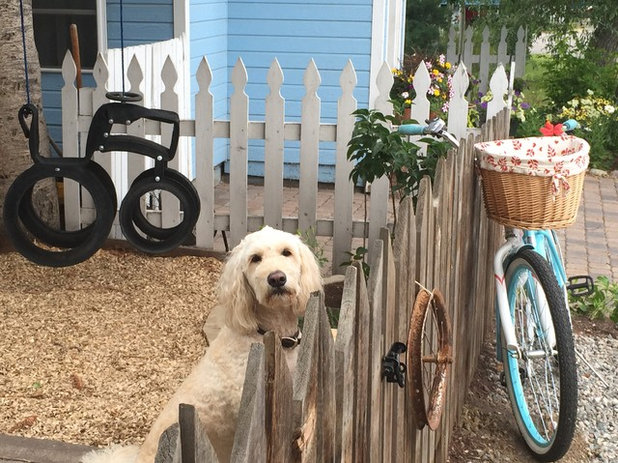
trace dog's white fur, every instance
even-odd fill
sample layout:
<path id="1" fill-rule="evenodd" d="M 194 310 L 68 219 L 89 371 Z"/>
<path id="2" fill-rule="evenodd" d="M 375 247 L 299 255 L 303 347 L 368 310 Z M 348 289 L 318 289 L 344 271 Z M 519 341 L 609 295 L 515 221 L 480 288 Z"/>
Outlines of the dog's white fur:
<path id="1" fill-rule="evenodd" d="M 220 462 L 226 462 L 230 459 L 249 350 L 252 343 L 262 342 L 263 338 L 258 329 L 275 331 L 280 336 L 290 336 L 296 334 L 298 317 L 302 315 L 311 293 L 322 289 L 320 272 L 313 253 L 297 236 L 268 227 L 249 234 L 232 251 L 220 277 L 218 289 L 218 303 L 226 312 L 225 324 L 198 364 L 170 400 L 154 424 L 141 447 L 113 447 L 89 453 L 82 459 L 82 463 L 153 463 L 161 433 L 178 420 L 178 407 L 180 403 L 194 404 Z M 293 371 L 296 361 L 298 349 L 285 349 L 285 354 L 288 365 Z M 285 284 L 278 289 L 269 283 L 269 276 L 277 276 L 281 283 L 280 271 L 285 275 Z"/>

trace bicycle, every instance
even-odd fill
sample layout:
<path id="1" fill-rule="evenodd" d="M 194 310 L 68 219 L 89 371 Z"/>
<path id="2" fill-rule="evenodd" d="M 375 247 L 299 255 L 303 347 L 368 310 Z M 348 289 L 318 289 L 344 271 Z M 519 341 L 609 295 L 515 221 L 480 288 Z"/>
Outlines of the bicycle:
<path id="1" fill-rule="evenodd" d="M 504 178 L 489 187 L 489 180 L 483 176 L 483 193 L 489 217 L 505 225 L 505 242 L 496 252 L 493 263 L 496 289 L 496 339 L 496 358 L 503 364 L 504 370 L 501 375 L 501 382 L 506 387 L 517 425 L 527 446 L 539 461 L 554 461 L 562 457 L 569 449 L 574 435 L 577 412 L 577 374 L 575 360 L 576 353 L 568 304 L 567 291 L 580 294 L 592 291 L 592 280 L 588 275 L 567 278 L 557 234 L 549 226 L 562 227 L 572 223 L 578 206 L 583 174 L 579 173 L 576 191 L 567 204 L 549 204 L 555 209 L 554 216 L 528 217 L 527 209 L 515 211 L 521 215 L 513 219 L 509 210 L 499 210 L 507 197 L 520 198 L 521 192 L 515 191 L 514 195 L 501 190 Z M 425 125 L 407 124 L 398 128 L 401 133 L 412 135 L 431 135 L 445 137 L 454 146 L 442 121 L 432 120 Z M 556 175 L 551 178 L 559 183 L 558 188 L 568 185 L 569 179 Z M 575 121 L 568 121 L 564 123 L 568 131 L 575 128 Z M 565 202 L 553 196 L 552 203 Z M 522 141 L 510 141 L 517 147 Z M 584 151 L 588 144 L 582 141 Z M 492 202 L 491 193 L 496 194 Z M 499 144 L 509 141 L 496 141 Z"/>
<path id="2" fill-rule="evenodd" d="M 579 201 L 587 159 L 588 143 L 575 137 L 546 140 L 541 139 L 530 141 L 532 152 L 543 149 L 554 150 L 554 143 L 572 143 L 579 147 L 573 153 L 579 160 L 579 172 L 567 176 L 554 170 L 550 180 L 515 172 L 514 182 L 533 182 L 536 189 L 540 183 L 550 184 L 546 188 L 553 189 L 557 180 L 560 188 L 569 188 L 568 182 L 575 183 L 574 191 L 569 200 L 553 196 L 548 200 L 554 202 L 568 202 L 566 210 L 555 211 L 553 216 L 537 217 L 532 209 L 526 210 L 526 202 L 532 202 L 532 193 L 523 193 L 529 186 L 517 186 L 510 190 L 505 176 L 513 175 L 512 171 L 501 173 L 504 190 L 492 179 L 491 165 L 480 169 L 483 183 L 483 193 L 488 215 L 505 226 L 505 242 L 495 254 L 493 265 L 496 289 L 496 326 L 500 327 L 496 334 L 496 357 L 503 365 L 502 382 L 507 390 L 517 425 L 528 448 L 539 461 L 554 461 L 563 457 L 570 448 L 576 425 L 578 388 L 577 384 L 576 355 L 567 296 L 567 290 L 578 292 L 589 291 L 591 280 L 587 275 L 567 279 L 556 233 L 549 228 L 566 226 L 574 221 Z M 487 161 L 491 148 L 502 145 L 498 151 L 505 155 L 513 155 L 508 151 L 530 139 L 517 140 L 500 140 L 475 145 L 476 152 Z M 518 200 L 524 208 L 517 217 L 509 216 L 512 211 L 499 210 L 506 198 Z M 539 191 L 542 200 L 548 199 Z"/>

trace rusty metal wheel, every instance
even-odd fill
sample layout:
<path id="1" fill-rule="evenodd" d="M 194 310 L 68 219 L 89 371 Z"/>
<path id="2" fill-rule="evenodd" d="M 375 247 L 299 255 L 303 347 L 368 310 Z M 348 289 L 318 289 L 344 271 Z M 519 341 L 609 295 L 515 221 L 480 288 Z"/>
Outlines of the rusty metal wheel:
<path id="1" fill-rule="evenodd" d="M 439 290 L 435 289 L 431 293 L 424 288 L 419 291 L 415 301 L 409 327 L 407 360 L 412 404 L 418 429 L 422 429 L 426 424 L 434 431 L 439 425 L 446 398 L 446 391 L 452 355 L 451 334 L 450 323 L 443 296 Z"/>

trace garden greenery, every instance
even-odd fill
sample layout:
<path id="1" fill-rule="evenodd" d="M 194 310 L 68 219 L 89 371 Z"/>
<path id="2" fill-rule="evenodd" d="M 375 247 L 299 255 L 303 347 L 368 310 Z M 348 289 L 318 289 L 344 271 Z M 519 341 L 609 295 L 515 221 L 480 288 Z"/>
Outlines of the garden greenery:
<path id="1" fill-rule="evenodd" d="M 610 281 L 609 277 L 603 276 L 598 276 L 595 281 L 595 287 L 593 293 L 587 296 L 579 297 L 575 297 L 569 296 L 570 308 L 576 313 L 583 314 L 592 319 L 610 319 L 618 324 L 618 284 Z"/>

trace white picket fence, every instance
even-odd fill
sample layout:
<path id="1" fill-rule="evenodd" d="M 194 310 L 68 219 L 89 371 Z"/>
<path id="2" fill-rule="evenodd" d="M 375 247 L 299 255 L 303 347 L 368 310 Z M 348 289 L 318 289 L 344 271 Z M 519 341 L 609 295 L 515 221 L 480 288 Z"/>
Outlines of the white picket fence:
<path id="1" fill-rule="evenodd" d="M 471 26 L 467 27 L 464 33 L 464 39 L 461 45 L 457 39 L 457 34 L 453 26 L 450 27 L 446 58 L 450 63 L 463 62 L 469 71 L 480 80 L 479 90 L 485 93 L 489 86 L 490 67 L 501 63 L 510 69 L 511 63 L 515 64 L 514 77 L 522 77 L 525 71 L 527 44 L 527 36 L 525 30 L 521 25 L 517 32 L 517 39 L 514 49 L 508 54 L 507 40 L 508 30 L 506 26 L 502 27 L 496 54 L 491 54 L 490 31 L 488 25 L 484 28 L 480 45 L 474 42 L 474 30 Z"/>
<path id="2" fill-rule="evenodd" d="M 307 92 L 302 102 L 301 122 L 286 122 L 284 110 L 285 102 L 280 92 L 283 80 L 283 72 L 276 58 L 272 63 L 267 77 L 270 93 L 265 99 L 265 120 L 248 120 L 249 97 L 246 92 L 248 77 L 243 61 L 239 58 L 232 71 L 229 120 L 215 120 L 213 116 L 212 72 L 205 56 L 197 69 L 198 91 L 194 99 L 195 119 L 181 118 L 180 137 L 195 138 L 196 175 L 194 181 L 201 200 L 201 212 L 196 228 L 196 245 L 201 248 L 213 249 L 215 231 L 229 231 L 229 245 L 234 246 L 249 232 L 256 230 L 265 224 L 292 232 L 313 227 L 317 236 L 333 237 L 332 269 L 338 269 L 341 263 L 347 260 L 353 237 L 361 237 L 367 232 L 371 244 L 379 235 L 380 229 L 387 225 L 389 186 L 386 177 L 373 182 L 369 199 L 370 214 L 368 228 L 363 221 L 353 221 L 354 184 L 348 179 L 352 164 L 346 159 L 347 147 L 354 125 L 353 111 L 358 108 L 354 93 L 357 81 L 354 65 L 349 61 L 340 75 L 341 96 L 338 101 L 337 123 L 321 123 L 320 100 L 317 94 L 320 81 L 319 71 L 312 59 L 308 64 L 303 80 Z M 68 52 L 64 59 L 62 72 L 65 84 L 62 93 L 64 154 L 68 157 L 80 156 L 94 111 L 106 101 L 108 68 L 103 57 L 99 55 L 94 69 L 96 88 L 75 88 L 75 64 Z M 250 216 L 248 212 L 247 183 L 248 148 L 250 139 L 264 140 L 266 157 L 263 216 Z M 297 217 L 284 217 L 282 212 L 283 198 L 283 167 L 284 141 L 295 140 L 300 142 L 299 212 Z M 334 188 L 334 209 L 327 220 L 318 212 L 318 170 L 319 144 L 324 141 L 336 142 L 336 176 Z M 229 139 L 230 183 L 229 214 L 215 214 L 215 179 L 213 169 L 213 145 L 216 138 Z M 451 101 L 448 122 L 448 130 L 460 138 L 465 138 L 468 106 L 465 95 L 469 79 L 464 65 L 458 67 L 453 80 L 454 95 Z M 119 204 L 131 181 L 145 168 L 143 158 L 135 155 L 114 158 L 115 165 L 111 165 L 109 153 L 97 154 L 97 159 L 111 175 L 119 193 Z M 80 190 L 69 182 L 65 187 L 65 212 L 67 226 L 76 228 L 93 213 L 86 199 L 80 200 Z M 166 57 L 159 77 L 164 89 L 160 96 L 160 108 L 178 111 L 180 97 L 175 90 L 178 74 L 171 59 Z M 418 98 L 412 108 L 412 117 L 421 121 L 429 116 L 429 103 L 425 96 L 431 80 L 426 67 L 422 62 L 415 75 Z M 377 77 L 378 96 L 375 108 L 387 114 L 393 110 L 388 97 L 394 80 L 388 64 L 384 63 Z M 496 97 L 488 109 L 488 119 L 504 107 L 508 84 L 504 68 L 500 65 L 492 77 L 490 85 Z M 161 135 L 160 123 L 138 121 L 127 128 L 114 125 L 114 132 L 127 131 L 135 135 Z M 172 226 L 181 220 L 178 201 L 161 204 L 160 223 L 164 226 Z M 131 90 L 140 88 L 144 74 L 137 59 L 132 59 L 127 72 Z M 176 156 L 169 166 L 187 173 Z M 115 225 L 111 238 L 122 238 L 119 227 Z"/>

